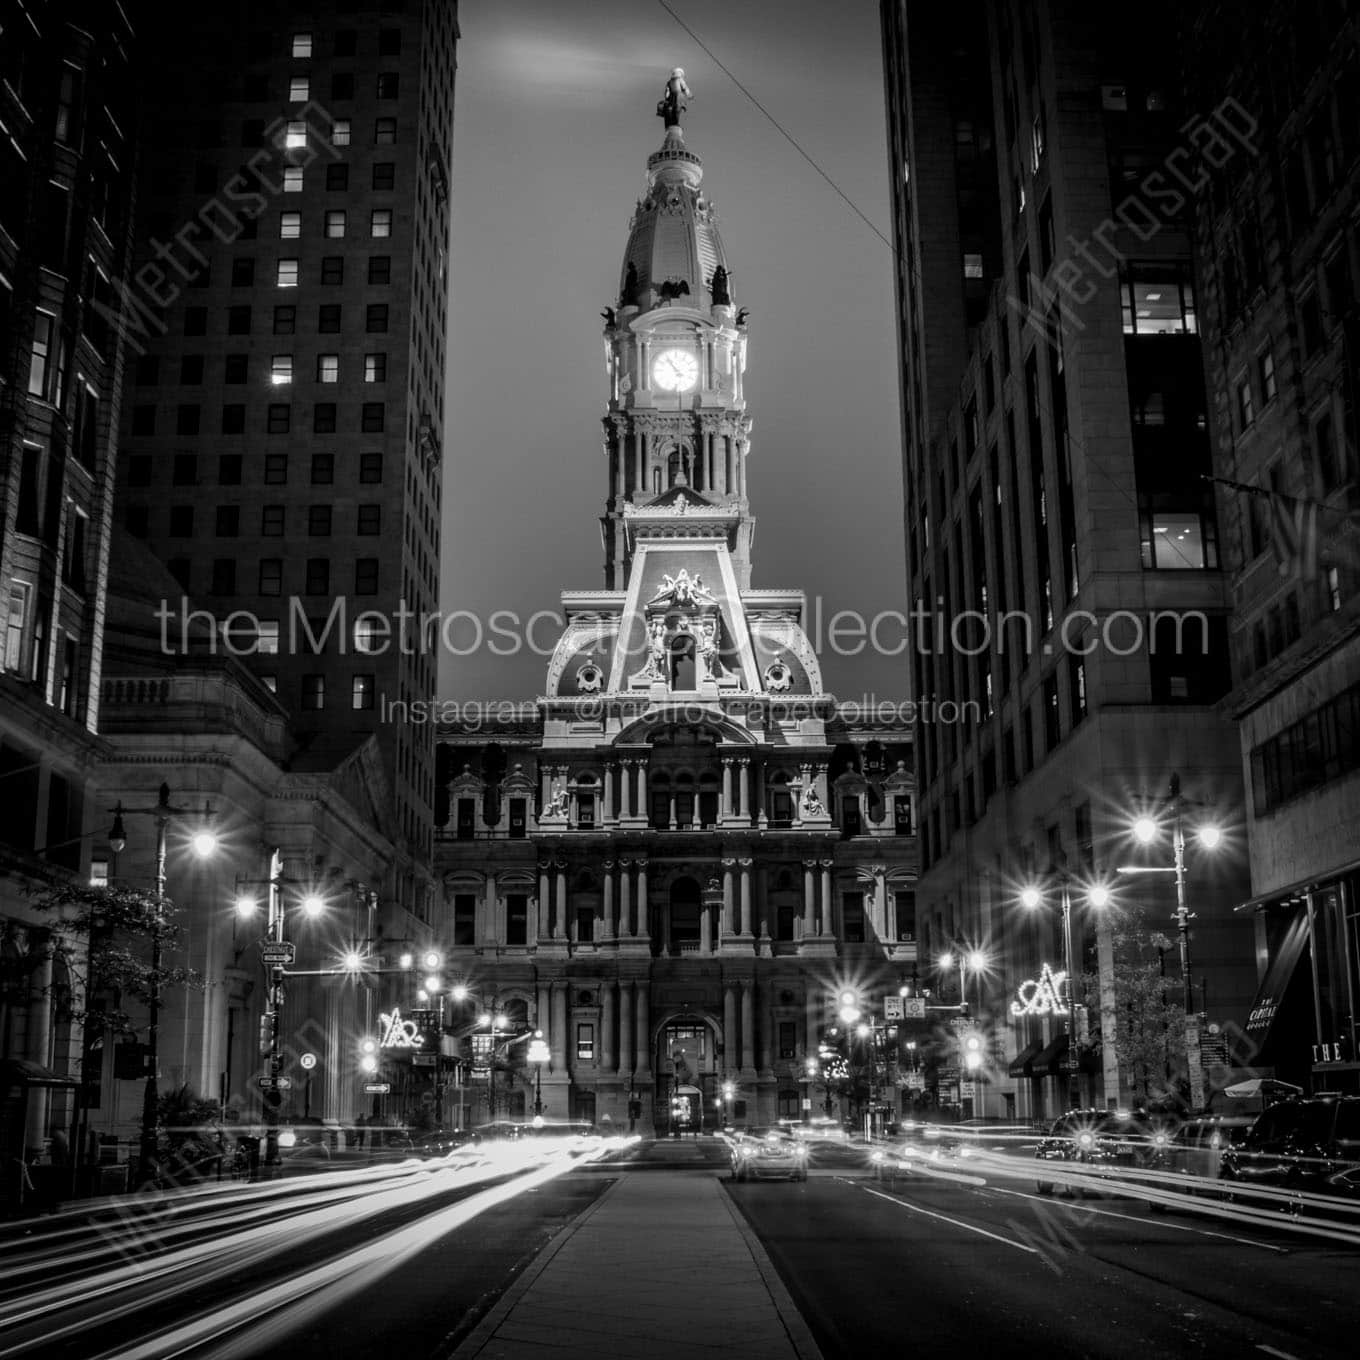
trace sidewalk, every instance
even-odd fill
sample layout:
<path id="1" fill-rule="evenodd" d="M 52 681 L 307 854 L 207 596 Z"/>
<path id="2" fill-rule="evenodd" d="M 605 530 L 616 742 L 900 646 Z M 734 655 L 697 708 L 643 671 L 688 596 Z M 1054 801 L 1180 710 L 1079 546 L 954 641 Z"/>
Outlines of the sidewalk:
<path id="1" fill-rule="evenodd" d="M 742 1356 L 743 1360 L 822 1360 L 820 1351 L 759 1242 L 732 1205 L 716 1175 L 703 1172 L 662 1177 L 625 1171 L 600 1199 L 542 1253 L 453 1354 L 456 1360 L 595 1360 L 692 1360 L 696 1357 Z"/>

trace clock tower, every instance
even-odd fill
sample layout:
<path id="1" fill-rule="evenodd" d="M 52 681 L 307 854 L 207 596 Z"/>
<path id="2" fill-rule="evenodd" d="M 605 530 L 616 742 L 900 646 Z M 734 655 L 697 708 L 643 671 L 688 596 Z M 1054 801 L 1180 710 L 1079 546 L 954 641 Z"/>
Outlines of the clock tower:
<path id="1" fill-rule="evenodd" d="M 744 310 L 738 310 L 712 199 L 703 191 L 703 163 L 686 145 L 678 119 L 684 105 L 664 100 L 657 112 L 668 120 L 663 144 L 648 160 L 646 192 L 635 209 L 621 271 L 618 306 L 604 312 L 609 405 L 604 421 L 609 470 L 607 509 L 603 521 L 606 585 L 611 589 L 626 589 L 637 540 L 632 521 L 644 510 L 649 532 L 657 532 L 666 516 L 699 513 L 715 526 L 721 521 L 740 588 L 749 587 L 752 528 L 745 473 L 751 423 L 746 415 L 743 385 L 747 337 Z"/>

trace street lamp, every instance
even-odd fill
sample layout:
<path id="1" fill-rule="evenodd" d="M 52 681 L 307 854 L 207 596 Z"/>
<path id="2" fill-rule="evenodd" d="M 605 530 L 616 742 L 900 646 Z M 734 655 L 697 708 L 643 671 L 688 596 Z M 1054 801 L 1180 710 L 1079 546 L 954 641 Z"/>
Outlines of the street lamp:
<path id="1" fill-rule="evenodd" d="M 1064 1015 L 1064 1026 L 1068 1042 L 1064 1065 L 1068 1076 L 1068 1108 L 1075 1108 L 1079 1100 L 1078 1083 L 1075 980 L 1071 918 L 1072 913 L 1071 877 L 1064 858 L 1055 868 L 1060 890 L 1061 924 L 1066 990 L 1066 1007 Z M 1092 883 L 1085 888 L 1085 904 L 1097 911 L 1109 905 L 1110 893 L 1104 884 Z M 1036 909 L 1045 901 L 1043 892 L 1036 885 L 1027 885 L 1020 894 L 1021 903 L 1028 910 Z"/>
<path id="2" fill-rule="evenodd" d="M 166 882 L 167 830 L 170 821 L 177 816 L 192 815 L 190 809 L 171 806 L 169 784 L 162 782 L 156 807 L 125 809 L 119 801 L 113 812 L 114 819 L 107 837 L 110 848 L 116 856 L 126 848 L 127 838 L 123 818 L 127 815 L 150 815 L 156 822 L 155 881 L 155 914 L 151 935 L 151 953 L 148 998 L 147 1070 L 139 1151 L 139 1184 L 150 1184 L 156 1177 L 161 946 Z M 206 858 L 216 852 L 217 838 L 209 824 L 212 816 L 210 804 L 205 803 L 202 815 L 204 823 L 191 834 L 189 844 L 197 857 Z"/>
<path id="3" fill-rule="evenodd" d="M 1187 904 L 1185 849 L 1186 844 L 1184 804 L 1179 773 L 1172 773 L 1166 802 L 1171 806 L 1173 864 L 1169 866 L 1124 865 L 1118 868 L 1119 874 L 1168 873 L 1175 874 L 1177 907 L 1173 918 L 1177 924 L 1184 997 L 1186 1053 L 1191 1105 L 1194 1110 L 1202 1109 L 1205 1099 L 1205 1084 L 1200 1050 L 1199 1029 L 1194 1003 L 1189 936 L 1190 922 L 1194 917 Z M 1132 823 L 1133 834 L 1141 844 L 1150 845 L 1160 839 L 1162 828 L 1157 818 L 1145 813 Z M 1195 839 L 1206 849 L 1212 851 L 1222 844 L 1222 829 L 1214 823 L 1207 821 L 1194 828 Z"/>
<path id="4" fill-rule="evenodd" d="M 535 1065 L 535 1084 L 534 1127 L 540 1128 L 544 1125 L 541 1091 L 542 1072 L 544 1065 L 550 1061 L 552 1051 L 544 1038 L 542 1029 L 537 1029 L 530 1040 L 525 1059 Z"/>

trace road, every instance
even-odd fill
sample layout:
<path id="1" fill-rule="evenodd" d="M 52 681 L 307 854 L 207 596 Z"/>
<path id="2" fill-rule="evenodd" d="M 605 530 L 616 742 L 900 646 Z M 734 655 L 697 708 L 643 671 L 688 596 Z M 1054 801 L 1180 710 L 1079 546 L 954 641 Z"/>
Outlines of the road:
<path id="1" fill-rule="evenodd" d="M 1187 1212 L 1189 1201 L 1158 1214 L 1127 1186 L 1092 1184 L 1071 1197 L 1035 1195 L 1032 1163 L 1014 1159 L 947 1161 L 891 1181 L 877 1179 L 859 1148 L 819 1148 L 807 1183 L 731 1183 L 721 1186 L 765 1248 L 828 1360 L 910 1353 L 964 1355 L 1287 1357 L 1351 1355 L 1360 1329 L 1360 1247 L 1237 1216 L 1231 1207 L 1213 1217 Z M 722 1175 L 723 1146 L 708 1145 L 551 1156 L 511 1150 L 462 1162 L 412 1162 L 251 1186 L 218 1186 L 125 1209 L 9 1227 L 0 1235 L 0 1360 L 33 1355 L 49 1360 L 154 1360 L 170 1356 L 391 1357 L 445 1359 L 539 1251 L 591 1205 L 619 1173 L 648 1178 Z M 685 1262 L 675 1261 L 677 1287 L 683 1292 Z M 618 1318 L 630 1317 L 630 1300 L 620 1296 Z"/>

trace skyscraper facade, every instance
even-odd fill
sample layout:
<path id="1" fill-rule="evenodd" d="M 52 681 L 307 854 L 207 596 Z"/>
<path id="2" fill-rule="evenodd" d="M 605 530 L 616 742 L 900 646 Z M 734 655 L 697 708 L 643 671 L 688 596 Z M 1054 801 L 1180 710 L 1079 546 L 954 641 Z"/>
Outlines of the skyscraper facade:
<path id="1" fill-rule="evenodd" d="M 391 794 L 397 853 L 388 891 L 405 910 L 428 911 L 434 774 L 430 730 L 382 722 L 385 703 L 433 692 L 436 662 L 418 623 L 435 612 L 440 518 L 456 5 L 439 0 L 344 1 L 332 7 L 254 4 L 202 11 L 159 28 L 145 68 L 143 185 L 137 255 L 123 291 L 137 354 L 122 420 L 117 513 L 170 569 L 183 590 L 162 642 L 170 653 L 184 645 L 187 611 L 195 608 L 279 699 L 296 735 L 293 769 L 333 770 L 374 734 Z"/>
<path id="2" fill-rule="evenodd" d="M 1195 182 L 1194 204 L 1217 472 L 1227 489 L 1225 532 L 1235 608 L 1232 635 L 1233 687 L 1225 705 L 1239 724 L 1252 874 L 1250 902 L 1263 978 L 1246 1026 L 1257 1060 L 1297 1084 L 1355 1089 L 1358 973 L 1354 939 L 1360 856 L 1360 508 L 1356 416 L 1360 370 L 1360 230 L 1355 223 L 1360 181 L 1360 91 L 1356 19 L 1348 6 L 1280 3 L 1240 8 L 1208 3 L 1189 7 L 1183 17 L 1184 82 L 1206 105 L 1232 111 L 1251 145 L 1215 148 Z M 1230 49 L 1217 40 L 1228 22 L 1242 26 Z"/>
<path id="3" fill-rule="evenodd" d="M 1187 1010 L 1231 1017 L 1250 997 L 1250 940 L 1230 911 L 1245 882 L 1241 784 L 1233 725 L 1217 706 L 1229 689 L 1229 590 L 1220 541 L 1220 500 L 1203 477 L 1212 467 L 1186 194 L 1173 199 L 1173 169 L 1199 153 L 1184 131 L 1172 56 L 1146 6 L 1028 5 L 992 0 L 947 8 L 888 0 L 882 5 L 897 274 L 909 589 L 921 617 L 913 662 L 914 695 L 973 703 L 972 722 L 917 724 L 922 856 L 918 911 L 923 958 L 963 935 L 997 960 L 983 985 L 1009 1060 L 991 1091 L 1024 1113 L 1047 1113 L 1079 1092 L 1097 1104 L 1124 1099 L 1136 1082 L 1113 1003 L 1120 968 L 1157 966 L 1177 937 L 1172 847 L 1177 819 L 1190 847 L 1185 943 L 1192 956 Z M 1057 1009 L 1014 1015 L 1017 987 L 1047 964 L 1074 973 Z M 1194 838 L 1198 802 L 1239 828 L 1214 858 Z M 1135 853 L 1128 828 L 1145 811 L 1161 819 L 1154 845 Z M 1021 906 L 1025 887 L 1039 889 L 1039 907 Z M 1096 908 L 1106 882 L 1116 888 L 1111 905 Z M 1115 878 L 1120 866 L 1155 871 Z"/>
<path id="4" fill-rule="evenodd" d="M 79 975 L 79 941 L 64 936 L 52 914 L 34 909 L 43 890 L 89 872 L 89 825 L 101 816 L 90 795 L 99 742 L 101 640 L 124 349 L 112 304 L 113 282 L 127 272 L 136 157 L 133 133 L 135 37 L 121 5 L 94 1 L 41 10 L 14 2 L 0 10 L 0 460 L 0 587 L 6 616 L 0 662 L 0 798 L 5 811 L 0 886 L 0 1056 L 6 1060 L 5 1090 L 25 1092 L 27 1116 L 15 1123 L 8 1100 L 0 1150 L 10 1164 L 28 1148 L 41 1148 L 51 1123 L 64 1123 L 71 1107 L 70 1077 L 79 1048 L 70 1013 Z"/>

